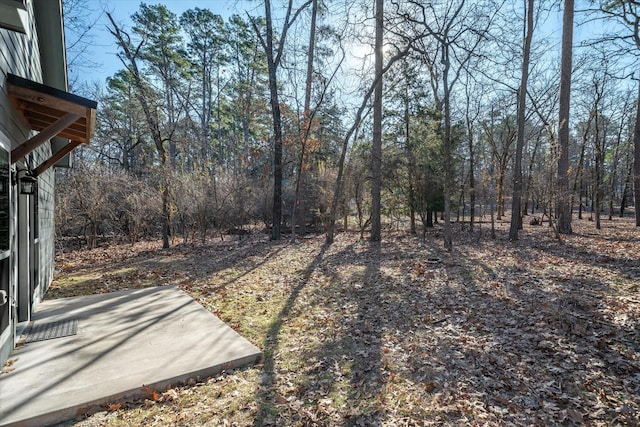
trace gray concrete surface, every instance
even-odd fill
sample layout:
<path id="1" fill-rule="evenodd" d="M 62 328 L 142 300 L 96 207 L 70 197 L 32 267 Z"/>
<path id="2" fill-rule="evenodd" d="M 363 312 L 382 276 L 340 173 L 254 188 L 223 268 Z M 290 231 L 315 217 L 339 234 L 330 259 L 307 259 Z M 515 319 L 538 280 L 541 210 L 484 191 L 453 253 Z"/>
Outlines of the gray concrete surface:
<path id="1" fill-rule="evenodd" d="M 79 297 L 43 301 L 34 317 L 34 322 L 50 322 L 74 317 L 78 318 L 77 335 L 30 343 L 14 350 L 10 359 L 16 359 L 12 372 L 0 375 L 0 426 L 43 426 L 70 419 L 90 407 L 115 401 L 124 397 L 143 393 L 143 384 L 162 391 L 167 385 L 193 378 L 213 375 L 224 369 L 230 369 L 254 363 L 260 358 L 261 352 L 177 287 L 158 287 Z"/>

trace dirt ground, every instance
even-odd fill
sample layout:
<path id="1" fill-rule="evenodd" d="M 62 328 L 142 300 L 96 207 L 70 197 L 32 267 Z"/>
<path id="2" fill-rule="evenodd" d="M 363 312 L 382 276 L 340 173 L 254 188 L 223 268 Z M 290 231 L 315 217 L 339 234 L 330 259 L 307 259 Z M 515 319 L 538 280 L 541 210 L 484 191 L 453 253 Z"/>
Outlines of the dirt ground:
<path id="1" fill-rule="evenodd" d="M 148 398 L 113 403 L 74 424 L 79 426 L 180 425 L 240 426 L 257 425 L 300 426 L 419 426 L 640 425 L 640 231 L 629 218 L 603 219 L 601 231 L 591 221 L 574 219 L 574 234 L 557 241 L 550 227 L 525 225 L 518 242 L 507 241 L 508 222 L 499 223 L 495 241 L 490 238 L 488 224 L 480 224 L 472 236 L 455 223 L 454 251 L 447 253 L 442 250 L 442 229 L 428 230 L 424 246 L 419 237 L 402 231 L 386 232 L 381 243 L 372 244 L 351 233 L 338 234 L 334 245 L 326 246 L 322 234 L 296 241 L 270 242 L 267 235 L 231 236 L 192 246 L 179 245 L 163 251 L 158 242 L 108 246 L 57 254 L 58 274 L 46 297 L 55 298 L 151 286 L 177 285 L 262 350 L 265 357 L 259 365 L 205 379 L 195 379 L 171 389 L 150 392 Z"/>

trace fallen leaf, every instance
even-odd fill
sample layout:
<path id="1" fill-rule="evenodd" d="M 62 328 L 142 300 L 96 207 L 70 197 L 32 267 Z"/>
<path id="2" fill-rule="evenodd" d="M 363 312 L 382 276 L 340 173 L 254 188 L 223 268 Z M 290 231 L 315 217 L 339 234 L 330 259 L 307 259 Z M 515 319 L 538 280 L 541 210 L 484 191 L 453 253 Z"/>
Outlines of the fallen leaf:
<path id="1" fill-rule="evenodd" d="M 147 396 L 146 397 L 147 399 L 152 400 L 157 402 L 162 400 L 162 396 L 155 388 L 151 386 L 143 385 L 143 388 Z"/>
<path id="2" fill-rule="evenodd" d="M 107 411 L 116 411 L 122 408 L 123 404 L 121 403 L 111 403 L 113 404 L 109 404 L 107 408 Z"/>

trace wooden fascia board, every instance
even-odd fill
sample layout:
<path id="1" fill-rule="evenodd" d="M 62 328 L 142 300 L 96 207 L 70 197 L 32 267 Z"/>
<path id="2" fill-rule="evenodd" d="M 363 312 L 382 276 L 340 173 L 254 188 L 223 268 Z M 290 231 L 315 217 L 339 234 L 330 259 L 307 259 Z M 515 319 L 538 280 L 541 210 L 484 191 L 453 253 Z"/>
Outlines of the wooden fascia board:
<path id="1" fill-rule="evenodd" d="M 88 111 L 92 108 L 84 105 L 35 90 L 15 85 L 10 83 L 8 86 L 8 94 L 18 99 L 26 102 L 23 104 L 18 101 L 18 105 L 29 108 L 29 104 L 42 105 L 42 106 L 77 114 L 82 117 L 86 117 L 89 115 Z"/>

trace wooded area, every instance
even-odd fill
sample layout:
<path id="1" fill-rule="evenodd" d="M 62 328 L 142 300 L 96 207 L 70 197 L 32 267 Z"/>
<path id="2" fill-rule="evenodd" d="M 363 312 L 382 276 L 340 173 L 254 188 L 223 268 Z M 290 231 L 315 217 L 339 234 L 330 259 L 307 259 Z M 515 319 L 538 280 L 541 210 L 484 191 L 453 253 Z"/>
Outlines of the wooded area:
<path id="1" fill-rule="evenodd" d="M 47 295 L 54 298 L 175 284 L 264 352 L 257 366 L 227 371 L 214 378 L 193 378 L 160 391 L 146 386 L 142 399 L 124 398 L 82 414 L 76 425 L 369 426 L 640 425 L 640 302 L 638 298 L 640 202 L 640 89 L 637 58 L 640 53 L 640 4 L 632 0 L 575 1 L 261 0 L 250 11 L 226 19 L 196 7 L 178 16 L 162 5 L 140 5 L 129 28 L 109 15 L 109 31 L 118 43 L 122 69 L 96 90 L 99 104 L 96 134 L 91 144 L 76 152 L 75 168 L 57 173 L 58 273 Z"/>
<path id="2" fill-rule="evenodd" d="M 439 221 L 444 225 L 444 248 L 452 249 L 452 222 L 474 234 L 477 221 L 496 221 L 511 213 L 510 240 L 516 240 L 523 224 L 548 222 L 560 234 L 571 233 L 571 218 L 588 216 L 599 229 L 603 217 L 624 216 L 639 192 L 640 136 L 634 133 L 639 92 L 635 68 L 640 46 L 640 8 L 632 1 L 580 2 L 574 23 L 574 2 L 455 1 L 447 2 L 393 1 L 372 11 L 367 2 L 267 1 L 257 10 L 225 20 L 206 9 L 193 8 L 178 16 L 164 6 L 141 4 L 128 29 L 109 16 L 109 31 L 118 43 L 122 69 L 94 90 L 100 106 L 93 144 L 77 153 L 75 169 L 60 174 L 57 207 L 58 237 L 80 236 L 92 248 L 99 236 L 132 242 L 161 235 L 165 246 L 263 229 L 274 239 L 293 238 L 308 231 L 325 232 L 330 243 L 337 227 L 380 241 L 382 229 L 405 228 L 417 233 Z M 564 11 L 562 40 L 553 24 Z M 582 29 L 578 39 L 572 36 L 575 25 Z"/>

